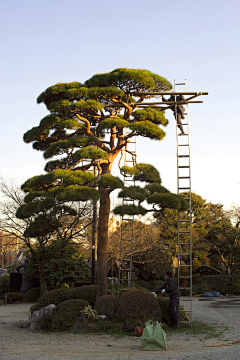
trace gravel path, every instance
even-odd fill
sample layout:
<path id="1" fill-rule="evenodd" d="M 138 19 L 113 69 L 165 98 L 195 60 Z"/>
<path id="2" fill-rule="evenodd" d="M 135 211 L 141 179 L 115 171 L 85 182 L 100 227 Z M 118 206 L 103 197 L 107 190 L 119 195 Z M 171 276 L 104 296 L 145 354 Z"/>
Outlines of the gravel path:
<path id="1" fill-rule="evenodd" d="M 238 345 L 215 347 L 205 347 L 203 346 L 217 344 L 234 341 L 240 339 L 239 323 L 240 313 L 240 298 L 228 298 L 222 297 L 209 300 L 194 298 L 192 302 L 193 314 L 193 321 L 199 321 L 211 325 L 219 325 L 220 337 L 215 338 L 210 335 L 194 335 L 192 332 L 181 334 L 174 332 L 167 333 L 168 351 L 149 352 L 141 351 L 141 338 L 125 336 L 121 338 L 105 335 L 93 335 L 73 334 L 65 332 L 61 333 L 42 332 L 32 331 L 27 324 L 29 319 L 29 309 L 32 304 L 22 303 L 4 305 L 0 306 L 0 360 L 77 360 L 75 359 L 98 360 L 128 360 L 146 359 L 151 360 L 159 358 L 166 360 L 168 359 L 175 360 L 240 360 L 240 344 Z M 189 304 L 183 297 L 180 302 L 187 308 Z"/>

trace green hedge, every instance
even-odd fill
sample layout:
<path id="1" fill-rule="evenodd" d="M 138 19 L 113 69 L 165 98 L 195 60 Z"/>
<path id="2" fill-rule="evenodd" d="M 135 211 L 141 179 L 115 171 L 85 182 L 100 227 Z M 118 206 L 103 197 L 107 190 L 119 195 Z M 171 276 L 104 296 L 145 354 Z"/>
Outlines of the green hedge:
<path id="1" fill-rule="evenodd" d="M 201 281 L 201 288 L 203 293 L 207 291 L 215 290 L 216 291 L 220 292 L 220 294 L 227 295 L 225 294 L 234 295 L 240 295 L 240 276 L 236 275 L 203 275 Z"/>
<path id="2" fill-rule="evenodd" d="M 47 305 L 53 304 L 57 305 L 66 300 L 68 300 L 72 298 L 72 297 L 69 290 L 67 289 L 56 289 L 44 293 L 38 300 L 38 304 L 42 307 L 49 306 Z"/>
<path id="3" fill-rule="evenodd" d="M 92 306 L 94 306 L 96 302 L 97 292 L 97 286 L 95 285 L 85 285 L 75 288 L 71 289 L 70 292 L 71 298 L 76 299 L 80 299 L 88 301 Z"/>
<path id="4" fill-rule="evenodd" d="M 39 287 L 37 288 L 35 287 L 27 291 L 27 298 L 29 302 L 37 302 L 40 297 L 41 293 L 40 295 L 40 289 Z"/>

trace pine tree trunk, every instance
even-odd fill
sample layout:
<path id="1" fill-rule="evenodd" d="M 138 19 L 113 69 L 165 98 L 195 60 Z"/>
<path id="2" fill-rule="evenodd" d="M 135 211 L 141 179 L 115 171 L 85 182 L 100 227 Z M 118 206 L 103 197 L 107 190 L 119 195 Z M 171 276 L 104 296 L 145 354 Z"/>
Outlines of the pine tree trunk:
<path id="1" fill-rule="evenodd" d="M 102 296 L 107 294 L 107 254 L 108 232 L 108 226 L 110 210 L 110 197 L 109 193 L 107 189 L 100 189 L 100 195 L 101 193 L 100 200 L 99 216 L 98 227 L 98 234 L 97 257 L 97 280 L 98 286 L 97 297 Z"/>

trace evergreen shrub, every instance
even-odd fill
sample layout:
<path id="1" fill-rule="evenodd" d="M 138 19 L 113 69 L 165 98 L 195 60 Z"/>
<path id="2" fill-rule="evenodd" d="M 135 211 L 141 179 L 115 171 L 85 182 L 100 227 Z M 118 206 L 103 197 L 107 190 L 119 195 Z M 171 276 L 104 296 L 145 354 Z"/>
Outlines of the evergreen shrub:
<path id="1" fill-rule="evenodd" d="M 97 292 L 97 286 L 95 285 L 84 285 L 70 290 L 71 297 L 74 299 L 80 299 L 88 301 L 92 306 L 94 306 L 96 302 Z"/>
<path id="2" fill-rule="evenodd" d="M 169 326 L 171 326 L 171 320 L 169 304 L 169 297 L 165 297 L 159 296 L 156 298 L 160 306 L 161 310 L 162 317 L 162 321 L 166 323 Z"/>
<path id="3" fill-rule="evenodd" d="M 49 306 L 47 305 L 53 304 L 57 305 L 66 300 L 68 300 L 72 298 L 71 293 L 70 295 L 70 290 L 66 289 L 54 289 L 56 290 L 52 290 L 45 293 L 37 300 L 38 304 L 42 307 Z"/>
<path id="4" fill-rule="evenodd" d="M 73 326 L 77 317 L 80 317 L 80 313 L 86 306 L 90 305 L 88 301 L 80 299 L 71 299 L 63 302 L 59 304 L 55 310 L 53 312 L 51 319 L 51 329 L 55 331 L 67 330 L 69 327 Z"/>
<path id="5" fill-rule="evenodd" d="M 18 292 L 9 292 L 4 294 L 6 295 L 4 296 L 7 296 L 7 299 L 11 302 L 21 301 L 20 300 L 20 293 Z"/>
<path id="6" fill-rule="evenodd" d="M 106 315 L 109 319 L 113 319 L 116 315 L 118 308 L 119 304 L 119 300 L 117 296 L 113 295 L 106 295 L 99 297 L 96 301 L 95 308 L 97 311 L 99 315 Z"/>
<path id="7" fill-rule="evenodd" d="M 143 325 L 146 321 L 150 320 L 162 322 L 161 308 L 156 298 L 150 293 L 139 290 L 130 290 L 123 294 L 120 301 L 119 312 L 120 317 L 124 322 L 127 327 L 131 328 L 135 326 L 139 323 Z"/>
<path id="8" fill-rule="evenodd" d="M 240 276 L 238 275 L 203 275 L 201 281 L 201 288 L 203 293 L 207 291 L 209 291 L 214 290 L 219 292 L 224 295 L 227 294 L 236 295 L 240 295 Z"/>
<path id="9" fill-rule="evenodd" d="M 10 274 L 6 274 L 1 276 L 0 277 L 0 296 L 6 295 L 4 294 L 7 292 L 9 292 L 10 276 Z"/>
<path id="10" fill-rule="evenodd" d="M 37 302 L 40 297 L 41 293 L 40 294 L 40 289 L 39 287 L 37 288 L 35 287 L 27 291 L 27 298 L 29 302 Z"/>
<path id="11" fill-rule="evenodd" d="M 164 297 L 159 296 L 157 299 L 161 308 L 162 317 L 162 321 L 166 323 L 169 326 L 171 326 L 171 319 L 169 303 L 170 300 L 169 297 Z M 189 312 L 182 312 L 180 311 L 179 314 L 179 321 L 189 321 L 190 319 L 190 317 Z M 179 309 L 180 310 L 184 310 L 185 310 L 184 306 L 180 304 Z"/>

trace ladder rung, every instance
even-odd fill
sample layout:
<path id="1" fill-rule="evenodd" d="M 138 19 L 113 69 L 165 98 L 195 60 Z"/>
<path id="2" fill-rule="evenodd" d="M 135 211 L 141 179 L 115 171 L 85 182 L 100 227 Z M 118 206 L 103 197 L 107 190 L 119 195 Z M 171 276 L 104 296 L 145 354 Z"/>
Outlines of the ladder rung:
<path id="1" fill-rule="evenodd" d="M 177 135 L 180 136 L 188 136 L 188 134 L 183 133 L 185 134 L 180 133 L 180 134 Z"/>
<path id="2" fill-rule="evenodd" d="M 190 256 L 190 253 L 179 253 L 180 256 L 187 256 L 185 255 Z"/>
<path id="3" fill-rule="evenodd" d="M 180 267 L 190 267 L 190 265 L 188 265 L 184 264 L 184 265 L 179 264 Z"/>
<path id="4" fill-rule="evenodd" d="M 180 190 L 186 189 L 184 190 L 188 189 L 189 191 L 190 187 L 179 187 L 179 191 Z"/>
<path id="5" fill-rule="evenodd" d="M 174 84 L 177 85 L 187 85 L 184 83 L 176 83 L 178 84 Z"/>
<path id="6" fill-rule="evenodd" d="M 186 279 L 191 277 L 189 276 L 179 276 L 179 278 L 186 278 Z"/>
<path id="7" fill-rule="evenodd" d="M 186 177 L 187 176 L 183 177 L 178 177 L 178 179 L 190 179 L 190 176 Z"/>
<path id="8" fill-rule="evenodd" d="M 186 290 L 190 290 L 190 287 L 179 287 L 179 291 L 181 289 L 182 291 L 182 289 Z M 186 310 L 181 310 L 184 311 L 188 311 Z"/>
<path id="9" fill-rule="evenodd" d="M 179 222 L 190 222 L 190 220 L 179 220 Z"/>
<path id="10" fill-rule="evenodd" d="M 180 144 L 177 146 L 189 146 L 189 144 Z"/>
<path id="11" fill-rule="evenodd" d="M 190 243 L 185 243 L 187 242 L 183 243 L 180 243 L 180 245 L 190 245 Z"/>
<path id="12" fill-rule="evenodd" d="M 190 168 L 190 166 L 178 166 L 178 168 Z"/>
<path id="13" fill-rule="evenodd" d="M 178 155 L 179 158 L 189 157 L 189 155 Z"/>
<path id="14" fill-rule="evenodd" d="M 180 229 L 179 233 L 190 233 L 190 231 L 182 231 L 184 230 L 181 231 Z"/>

